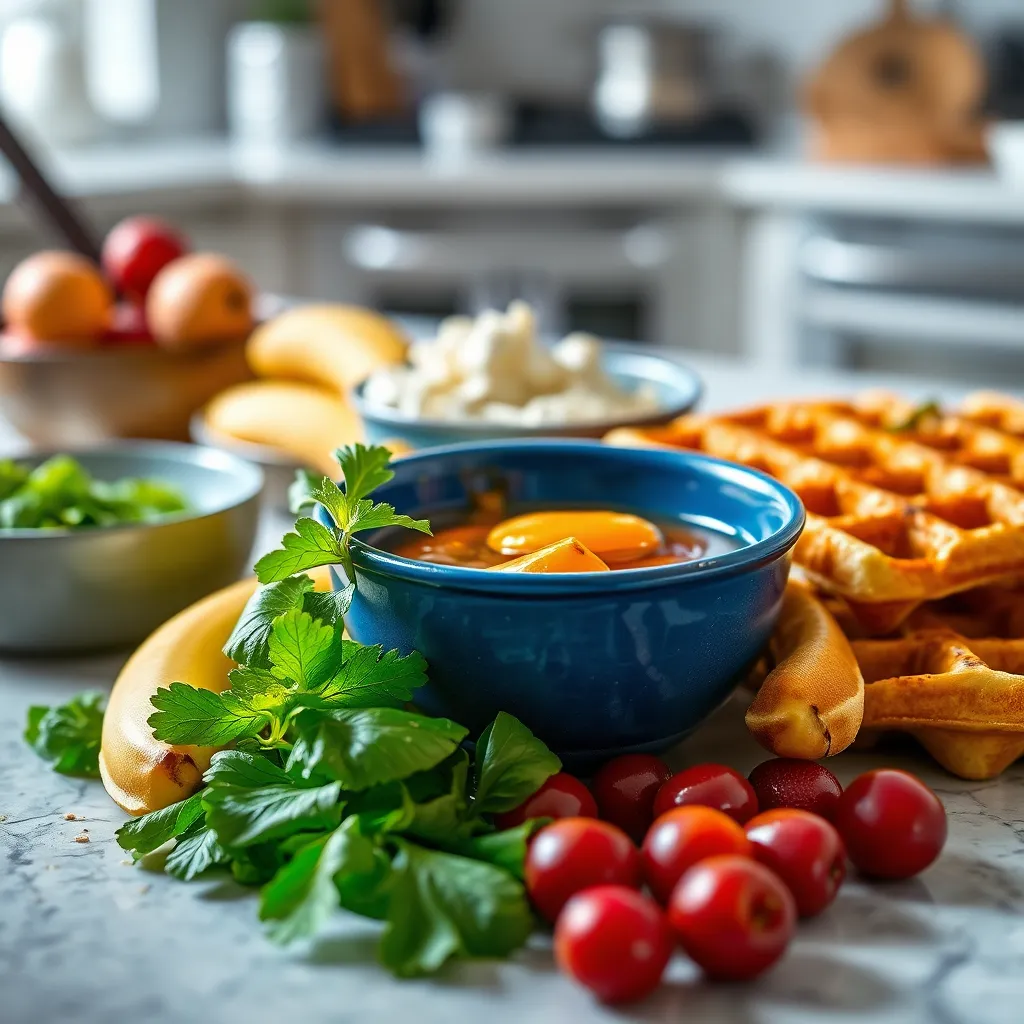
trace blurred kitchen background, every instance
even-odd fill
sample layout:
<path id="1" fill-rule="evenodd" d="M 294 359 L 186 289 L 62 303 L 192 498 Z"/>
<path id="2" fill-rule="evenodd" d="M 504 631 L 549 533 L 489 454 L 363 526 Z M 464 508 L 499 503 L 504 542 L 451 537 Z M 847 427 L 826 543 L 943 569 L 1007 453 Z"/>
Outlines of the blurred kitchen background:
<path id="1" fill-rule="evenodd" d="M 827 0 L 669 0 L 655 4 L 574 0 L 0 0 L 0 109 L 59 184 L 103 229 L 128 213 L 153 212 L 175 220 L 199 246 L 228 253 L 269 293 L 358 302 L 397 312 L 438 315 L 528 298 L 551 333 L 574 328 L 781 368 L 816 365 L 898 371 L 1024 387 L 1024 120 L 1024 27 L 1022 0 Z M 0 181 L 0 276 L 49 238 L 5 166 Z"/>

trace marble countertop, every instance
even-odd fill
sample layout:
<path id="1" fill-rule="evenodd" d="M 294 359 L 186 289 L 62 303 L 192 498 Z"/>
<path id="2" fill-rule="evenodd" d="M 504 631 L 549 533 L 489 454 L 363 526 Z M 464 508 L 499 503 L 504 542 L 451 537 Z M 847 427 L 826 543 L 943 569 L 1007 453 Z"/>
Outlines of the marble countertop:
<path id="1" fill-rule="evenodd" d="M 666 985 L 642 1005 L 614 1011 L 602 1008 L 556 972 L 543 936 L 509 962 L 458 964 L 433 981 L 398 982 L 373 961 L 377 925 L 340 914 L 331 933 L 305 954 L 284 954 L 261 937 L 253 896 L 224 879 L 183 884 L 131 865 L 112 837 L 123 817 L 98 784 L 55 775 L 20 740 L 28 705 L 62 702 L 81 689 L 110 687 L 124 655 L 65 660 L 0 660 L 0 1019 L 6 1024 L 141 1022 L 163 1024 L 197 1018 L 208 1024 L 274 1023 L 293 1015 L 310 1024 L 415 1019 L 422 1024 L 486 1017 L 493 1024 L 686 1020 L 738 1024 L 1017 1024 L 1024 996 L 1024 761 L 993 782 L 967 783 L 948 776 L 915 749 L 844 753 L 828 763 L 844 782 L 876 764 L 900 765 L 919 772 L 940 793 L 950 814 L 950 840 L 940 861 L 914 881 L 876 886 L 852 879 L 826 914 L 802 925 L 792 949 L 772 973 L 749 985 L 706 985 L 681 957 L 672 964 Z M 774 378 L 719 361 L 696 359 L 708 385 L 708 408 L 755 400 L 769 394 L 835 392 L 888 381 L 807 373 Z M 674 767 L 714 759 L 746 771 L 766 756 L 746 734 L 739 697 L 668 757 Z M 280 533 L 281 523 L 267 519 L 258 546 L 265 547 Z M 924 381 L 913 392 L 937 393 Z"/>
<path id="2" fill-rule="evenodd" d="M 988 169 L 929 168 L 925 170 L 817 165 L 794 154 L 770 154 L 747 150 L 641 149 L 626 152 L 581 148 L 498 151 L 462 160 L 436 160 L 412 148 L 377 149 L 306 142 L 283 148 L 238 147 L 219 137 L 100 145 L 43 155 L 58 185 L 70 195 L 90 198 L 167 193 L 299 204 L 430 206 L 675 205 L 693 202 L 716 202 L 742 208 L 772 208 L 983 223 L 1024 224 L 1024 184 L 1007 181 Z M 16 184 L 7 168 L 0 167 L 0 212 L 15 199 Z"/>
<path id="3" fill-rule="evenodd" d="M 376 925 L 340 914 L 334 929 L 307 954 L 284 954 L 261 937 L 253 896 L 223 879 L 184 884 L 130 865 L 112 836 L 122 817 L 98 783 L 73 780 L 51 773 L 20 741 L 20 729 L 29 703 L 62 701 L 85 686 L 109 686 L 120 659 L 103 658 L 60 663 L 0 661 L 0 855 L 0 1018 L 8 1024 L 142 1022 L 164 1024 L 190 1019 L 210 1024 L 278 1022 L 291 1016 L 310 1023 L 416 1020 L 421 1024 L 486 1019 L 493 1024 L 686 1020 L 727 1024 L 1007 1024 L 1020 1021 L 1024 987 L 1024 763 L 989 783 L 963 783 L 930 766 L 923 754 L 845 753 L 829 762 L 844 782 L 871 766 L 894 763 L 920 772 L 941 795 L 950 814 L 950 840 L 940 860 L 917 880 L 881 886 L 849 881 L 826 914 L 802 925 L 788 955 L 768 976 L 747 985 L 706 985 L 681 957 L 673 962 L 664 987 L 643 1004 L 616 1011 L 601 1008 L 555 971 L 543 936 L 509 962 L 459 964 L 432 981 L 395 981 L 374 963 Z M 669 757 L 675 766 L 706 760 L 726 761 L 744 772 L 765 756 L 744 731 L 741 703 L 733 702 Z M 74 842 L 87 828 L 90 842 Z"/>

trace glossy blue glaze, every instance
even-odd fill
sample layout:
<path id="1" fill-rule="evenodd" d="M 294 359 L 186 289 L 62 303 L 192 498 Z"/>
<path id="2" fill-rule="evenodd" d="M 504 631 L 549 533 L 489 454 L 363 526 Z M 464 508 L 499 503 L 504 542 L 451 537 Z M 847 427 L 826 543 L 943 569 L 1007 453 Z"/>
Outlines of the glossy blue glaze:
<path id="1" fill-rule="evenodd" d="M 622 425 L 622 420 L 564 426 L 523 427 L 480 421 L 457 422 L 423 419 L 411 419 L 396 412 L 369 406 L 363 399 L 364 385 L 353 389 L 351 399 L 363 422 L 367 443 L 380 444 L 397 438 L 415 449 L 491 439 L 556 436 L 600 438 L 615 426 Z M 653 387 L 660 406 L 651 415 L 630 418 L 629 423 L 639 425 L 656 425 L 666 423 L 692 408 L 700 398 L 702 387 L 697 374 L 671 356 L 655 349 L 635 344 L 605 342 L 602 346 L 602 365 L 609 376 L 625 389 L 632 391 L 643 385 Z"/>
<path id="2" fill-rule="evenodd" d="M 510 504 L 627 508 L 660 521 L 678 519 L 730 525 L 744 544 L 715 558 L 678 565 L 590 574 L 507 574 L 411 561 L 372 545 L 382 537 L 352 542 L 358 590 L 346 620 L 351 636 L 363 643 L 423 652 L 430 666 L 430 681 L 416 700 L 429 713 L 451 716 L 477 732 L 501 709 L 516 715 L 570 762 L 591 761 L 629 750 L 663 749 L 693 729 L 726 699 L 767 640 L 777 616 L 789 569 L 789 554 L 805 519 L 799 499 L 783 486 L 760 473 L 697 454 L 654 449 L 622 449 L 585 441 L 521 441 L 453 446 L 408 457 L 395 464 L 396 478 L 374 495 L 408 514 L 443 520 L 469 508 L 469 495 L 499 485 L 506 490 Z"/>

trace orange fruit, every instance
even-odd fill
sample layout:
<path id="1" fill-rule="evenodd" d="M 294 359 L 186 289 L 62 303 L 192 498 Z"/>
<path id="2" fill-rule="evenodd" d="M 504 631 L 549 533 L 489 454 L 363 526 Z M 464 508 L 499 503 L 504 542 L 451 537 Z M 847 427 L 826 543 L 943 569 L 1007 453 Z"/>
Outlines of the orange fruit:
<path id="1" fill-rule="evenodd" d="M 183 350 L 245 338 L 253 328 L 252 307 L 252 287 L 242 272 L 226 257 L 212 254 L 198 253 L 180 257 L 167 264 L 154 278 L 146 299 L 146 319 L 157 342 L 166 348 Z"/>
<path id="2" fill-rule="evenodd" d="M 2 295 L 2 313 L 7 326 L 18 334 L 38 340 L 56 343 L 80 343 L 95 340 L 106 331 L 111 322 L 114 298 L 99 269 L 83 256 L 63 251 L 40 251 L 18 264 L 7 279 Z"/>

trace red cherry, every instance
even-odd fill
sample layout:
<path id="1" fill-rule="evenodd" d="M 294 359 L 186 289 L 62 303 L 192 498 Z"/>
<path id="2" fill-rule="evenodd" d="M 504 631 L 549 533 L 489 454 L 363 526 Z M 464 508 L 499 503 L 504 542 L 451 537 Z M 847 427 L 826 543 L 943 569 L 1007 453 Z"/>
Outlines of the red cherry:
<path id="1" fill-rule="evenodd" d="M 793 898 L 785 884 L 765 866 L 744 857 L 726 855 L 705 859 L 685 873 L 673 893 L 668 907 L 669 923 L 685 951 L 711 979 L 742 980 L 756 976 L 774 964 L 785 951 L 795 930 L 796 910 Z"/>
<path id="2" fill-rule="evenodd" d="M 748 778 L 755 792 L 761 811 L 777 808 L 798 808 L 830 819 L 842 790 L 839 780 L 826 768 L 816 762 L 787 758 L 776 758 L 761 763 L 753 769 Z"/>
<path id="3" fill-rule="evenodd" d="M 554 935 L 555 958 L 562 970 L 593 992 L 605 1003 L 619 1003 L 643 998 L 657 987 L 672 953 L 673 936 L 663 912 L 654 902 L 631 888 L 610 885 L 590 888 L 571 897 L 558 917 Z"/>
<path id="4" fill-rule="evenodd" d="M 844 841 L 851 860 L 863 874 L 882 879 L 903 879 L 911 877 L 930 865 L 939 855 L 947 837 L 947 820 L 943 805 L 934 792 L 915 776 L 907 772 L 890 769 L 880 769 L 860 775 L 848 786 L 836 805 L 833 821 Z"/>
<path id="5" fill-rule="evenodd" d="M 675 807 L 657 819 L 645 837 L 641 850 L 646 881 L 656 899 L 663 903 L 667 902 L 675 886 L 683 874 L 696 863 L 714 855 L 731 854 L 752 857 L 752 847 L 741 825 L 727 815 L 713 808 L 696 805 Z"/>
<path id="6" fill-rule="evenodd" d="M 746 834 L 753 847 L 753 856 L 780 877 L 792 893 L 800 916 L 808 917 L 818 915 L 833 901 L 846 875 L 846 851 L 841 838 L 835 828 L 821 816 L 808 811 L 796 809 L 775 809 L 758 814 L 746 824 Z"/>
<path id="7" fill-rule="evenodd" d="M 551 777 L 530 797 L 516 808 L 493 817 L 498 830 L 513 828 L 532 818 L 598 817 L 596 800 L 583 782 L 568 773 L 560 772 Z"/>
<path id="8" fill-rule="evenodd" d="M 696 804 L 716 808 L 743 824 L 758 812 L 758 803 L 754 790 L 746 779 L 732 768 L 716 764 L 702 764 L 684 770 L 673 776 L 662 785 L 655 798 L 654 813 L 656 818 L 677 806 Z"/>
<path id="9" fill-rule="evenodd" d="M 637 842 L 642 840 L 653 819 L 654 800 L 661 785 L 672 776 L 671 769 L 659 758 L 646 754 L 628 754 L 615 758 L 604 765 L 593 778 L 592 787 L 601 817 L 619 826 Z"/>
<path id="10" fill-rule="evenodd" d="M 535 906 L 546 919 L 553 922 L 569 898 L 584 889 L 599 885 L 621 885 L 638 889 L 643 879 L 639 852 L 628 836 L 615 826 L 592 818 L 565 818 L 542 828 L 529 844 L 524 869 L 527 890 Z"/>

